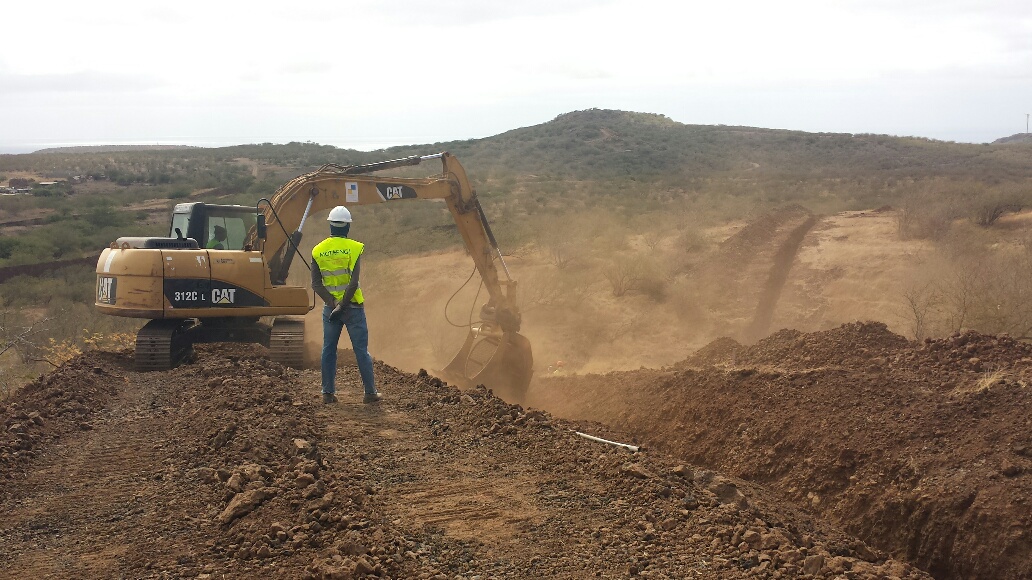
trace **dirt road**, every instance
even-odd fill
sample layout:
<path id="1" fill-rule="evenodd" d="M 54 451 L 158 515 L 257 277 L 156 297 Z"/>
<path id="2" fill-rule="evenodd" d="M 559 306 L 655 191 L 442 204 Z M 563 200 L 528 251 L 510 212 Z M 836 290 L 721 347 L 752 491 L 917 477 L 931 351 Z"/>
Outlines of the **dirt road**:
<path id="1" fill-rule="evenodd" d="M 616 438 L 599 424 L 573 424 L 507 404 L 483 390 L 460 392 L 430 377 L 403 373 L 381 364 L 376 367 L 387 402 L 371 406 L 360 404 L 354 368 L 345 368 L 339 406 L 318 405 L 318 373 L 288 370 L 264 360 L 254 348 L 201 348 L 198 361 L 170 372 L 132 373 L 130 353 L 89 353 L 31 384 L 0 410 L 5 429 L 0 442 L 1 576 L 28 578 L 206 578 L 301 577 L 494 578 L 560 577 L 745 578 L 926 577 L 910 566 L 885 558 L 855 539 L 776 502 L 761 489 L 647 450 L 636 455 L 574 436 L 572 428 Z"/>

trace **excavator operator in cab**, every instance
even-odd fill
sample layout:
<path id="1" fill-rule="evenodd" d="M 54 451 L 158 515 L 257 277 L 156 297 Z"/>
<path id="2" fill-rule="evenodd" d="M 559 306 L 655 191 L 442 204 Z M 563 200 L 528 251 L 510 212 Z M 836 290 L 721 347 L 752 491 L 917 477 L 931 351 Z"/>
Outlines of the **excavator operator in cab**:
<path id="1" fill-rule="evenodd" d="M 364 298 L 359 283 L 360 258 L 365 245 L 348 237 L 352 219 L 349 209 L 343 206 L 336 206 L 329 213 L 330 236 L 315 246 L 312 255 L 312 284 L 315 291 L 325 303 L 322 316 L 324 335 L 321 364 L 323 404 L 336 403 L 335 384 L 337 365 L 337 345 L 343 328 L 347 327 L 364 387 L 364 403 L 376 403 L 382 399 L 375 385 L 372 358 L 368 351 L 368 330 L 364 307 Z"/>
<path id="2" fill-rule="evenodd" d="M 226 250 L 227 231 L 225 227 L 217 225 L 215 225 L 214 228 L 213 238 L 208 243 L 206 247 L 208 249 Z"/>

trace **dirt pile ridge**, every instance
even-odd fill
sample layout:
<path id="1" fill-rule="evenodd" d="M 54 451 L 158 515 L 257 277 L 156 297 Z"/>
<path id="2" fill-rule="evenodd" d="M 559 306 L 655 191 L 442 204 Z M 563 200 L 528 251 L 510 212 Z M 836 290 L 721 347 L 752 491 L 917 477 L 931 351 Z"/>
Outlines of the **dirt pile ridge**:
<path id="1" fill-rule="evenodd" d="M 205 346 L 195 363 L 167 372 L 133 373 L 130 353 L 84 355 L 37 382 L 0 409 L 4 462 L 0 468 L 0 560 L 11 577 L 255 578 L 473 578 L 582 577 L 723 578 L 921 578 L 925 575 L 802 513 L 779 506 L 764 489 L 650 451 L 635 455 L 572 434 L 574 428 L 613 438 L 618 436 L 600 424 L 568 422 L 506 403 L 483 389 L 461 392 L 425 374 L 407 374 L 378 363 L 377 370 L 386 403 L 362 405 L 356 369 L 344 366 L 339 406 L 318 404 L 318 372 L 285 369 L 245 347 Z"/>
<path id="2" fill-rule="evenodd" d="M 872 545 L 921 567 L 939 578 L 1032 578 L 1032 346 L 1004 336 L 987 336 L 972 332 L 917 344 L 890 333 L 882 323 L 853 323 L 828 331 L 807 334 L 783 330 L 747 348 L 730 339 L 718 340 L 669 369 L 543 379 L 531 388 L 530 403 L 566 417 L 601 421 L 685 460 L 769 486 L 794 502 L 835 522 Z"/>

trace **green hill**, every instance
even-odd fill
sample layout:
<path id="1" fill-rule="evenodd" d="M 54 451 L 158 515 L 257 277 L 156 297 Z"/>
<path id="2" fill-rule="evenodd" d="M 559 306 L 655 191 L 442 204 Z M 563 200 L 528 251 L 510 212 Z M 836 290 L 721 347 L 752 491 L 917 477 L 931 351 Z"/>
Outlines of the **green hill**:
<path id="1" fill-rule="evenodd" d="M 834 177 L 873 173 L 896 176 L 967 175 L 990 171 L 1027 178 L 1032 172 L 1027 155 L 1015 155 L 1011 148 L 937 141 L 922 138 L 821 133 L 741 127 L 680 124 L 661 115 L 594 109 L 563 114 L 548 123 L 517 129 L 488 138 L 391 149 L 387 152 L 402 155 L 430 149 L 448 149 L 479 170 L 528 172 L 575 178 L 626 177 L 648 178 L 728 176 L 736 173 L 787 174 Z"/>
<path id="2" fill-rule="evenodd" d="M 457 155 L 470 170 L 482 175 L 528 174 L 577 179 L 628 177 L 639 179 L 661 179 L 723 176 L 747 174 L 837 177 L 876 173 L 887 176 L 969 176 L 991 171 L 999 178 L 1030 176 L 1029 149 L 1011 145 L 1032 143 L 1023 133 L 988 144 L 963 144 L 919 138 L 864 134 L 814 133 L 744 127 L 681 124 L 657 114 L 591 109 L 563 114 L 550 121 L 485 138 L 394 147 L 370 153 L 311 143 L 257 144 L 215 148 L 181 147 L 63 148 L 22 155 L 0 155 L 0 171 L 35 170 L 52 174 L 82 171 L 99 165 L 165 163 L 174 169 L 178 164 L 212 166 L 242 157 L 278 166 L 309 167 L 330 163 L 350 164 L 445 150 Z"/>
<path id="3" fill-rule="evenodd" d="M 0 234 L 0 265 L 78 256 L 80 244 L 95 249 L 115 224 L 139 221 L 142 215 L 118 217 L 122 209 L 144 199 L 162 198 L 252 204 L 300 173 L 328 163 L 348 165 L 443 151 L 454 153 L 468 170 L 491 218 L 507 220 L 510 247 L 538 238 L 552 221 L 571 217 L 599 224 L 598 215 L 619 216 L 624 223 L 645 217 L 638 228 L 677 216 L 700 223 L 714 223 L 755 214 L 780 205 L 798 203 L 817 213 L 890 206 L 911 207 L 936 225 L 916 226 L 909 235 L 923 236 L 942 231 L 942 224 L 962 216 L 996 215 L 994 209 L 1032 206 L 1032 144 L 1013 137 L 994 144 L 963 144 L 911 137 L 820 133 L 724 126 L 686 125 L 657 114 L 591 109 L 563 114 L 550 121 L 480 139 L 409 145 L 365 152 L 308 142 L 250 144 L 217 148 L 61 149 L 27 155 L 0 155 L 0 173 L 31 172 L 46 180 L 87 176 L 82 184 L 36 192 L 43 198 L 8 200 L 0 210 L 0 222 L 8 223 L 37 209 L 47 210 L 55 234 L 41 234 L 35 245 Z M 382 226 L 376 235 L 393 236 L 391 246 L 402 252 L 430 249 L 454 242 L 449 235 L 426 235 L 427 227 L 449 223 L 437 215 L 439 208 L 414 203 L 414 207 L 369 208 Z M 423 174 L 437 170 L 432 166 L 404 170 Z M 93 216 L 94 224 L 82 224 L 83 216 Z"/>

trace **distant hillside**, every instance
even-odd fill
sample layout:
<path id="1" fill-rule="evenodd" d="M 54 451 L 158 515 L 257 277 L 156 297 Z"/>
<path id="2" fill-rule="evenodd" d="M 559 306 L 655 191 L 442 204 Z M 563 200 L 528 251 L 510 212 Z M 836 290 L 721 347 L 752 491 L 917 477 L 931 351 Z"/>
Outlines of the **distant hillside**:
<path id="1" fill-rule="evenodd" d="M 1011 136 L 998 139 L 993 142 L 993 144 L 1008 144 L 1019 143 L 1032 144 L 1032 133 L 1019 133 Z"/>
<path id="2" fill-rule="evenodd" d="M 139 167 L 202 165 L 211 169 L 241 157 L 283 168 L 307 169 L 327 163 L 352 164 L 447 150 L 458 156 L 469 171 L 482 178 L 529 174 L 554 179 L 596 180 L 621 179 L 674 182 L 689 179 L 738 176 L 753 179 L 833 179 L 882 176 L 886 178 L 945 176 L 949 177 L 993 175 L 997 179 L 1023 179 L 1032 177 L 1032 170 L 1025 147 L 1014 148 L 1017 135 L 993 144 L 965 144 L 910 137 L 863 134 L 819 133 L 713 125 L 686 125 L 657 114 L 591 109 L 563 114 L 550 121 L 484 138 L 393 147 L 368 153 L 309 142 L 278 145 L 270 143 L 211 148 L 176 146 L 119 146 L 51 148 L 36 154 L 0 156 L 0 170 L 48 171 L 59 177 L 62 170 L 80 173 L 93 167 L 111 172 L 110 152 L 122 153 L 119 159 L 139 173 Z"/>
<path id="3" fill-rule="evenodd" d="M 33 154 L 77 153 L 106 153 L 119 152 L 142 151 L 159 151 L 189 149 L 198 149 L 198 147 L 183 145 L 102 145 L 61 147 L 47 148 L 35 151 Z"/>
<path id="4" fill-rule="evenodd" d="M 1015 155 L 1012 149 L 980 144 L 961 144 L 920 138 L 862 134 L 812 133 L 744 127 L 679 124 L 662 115 L 595 109 L 566 113 L 547 123 L 510 131 L 489 138 L 388 149 L 392 157 L 446 148 L 460 157 L 469 166 L 484 170 L 502 170 L 578 178 L 633 177 L 637 178 L 725 176 L 748 173 L 750 177 L 794 175 L 802 177 L 846 177 L 852 175 L 878 173 L 895 176 L 955 175 L 990 171 L 998 176 L 1027 177 L 1032 174 L 1027 155 Z"/>

